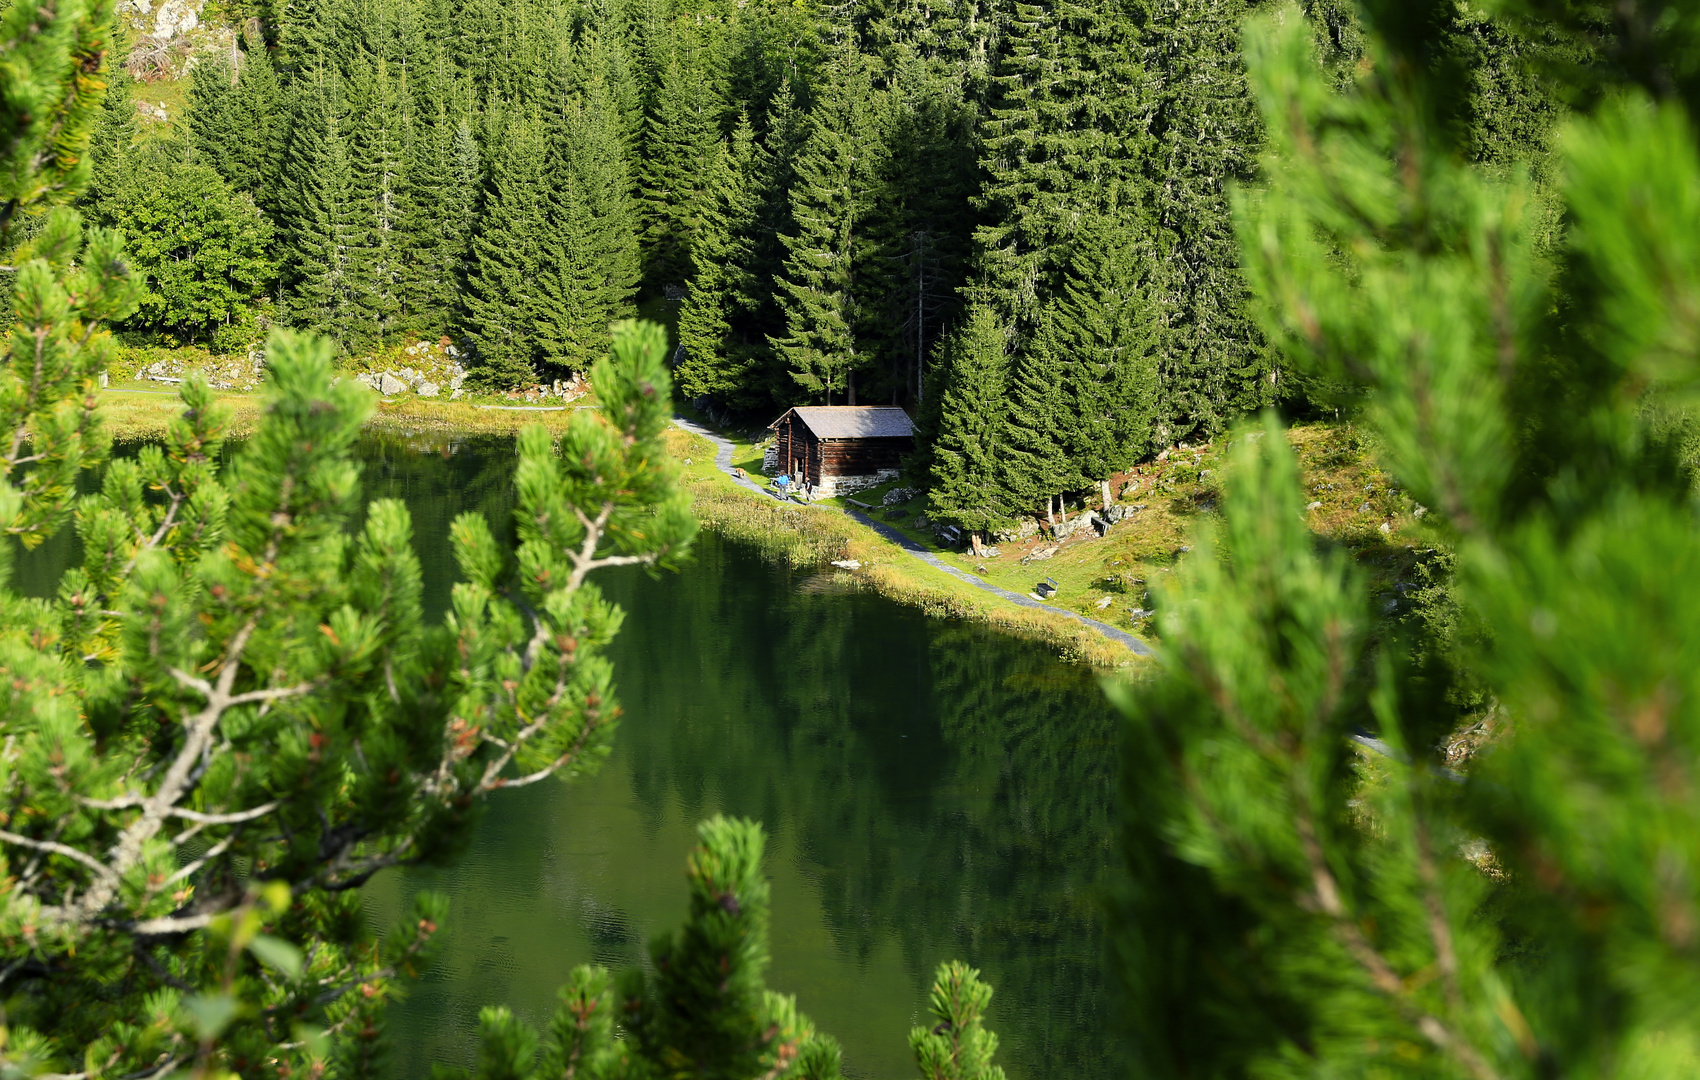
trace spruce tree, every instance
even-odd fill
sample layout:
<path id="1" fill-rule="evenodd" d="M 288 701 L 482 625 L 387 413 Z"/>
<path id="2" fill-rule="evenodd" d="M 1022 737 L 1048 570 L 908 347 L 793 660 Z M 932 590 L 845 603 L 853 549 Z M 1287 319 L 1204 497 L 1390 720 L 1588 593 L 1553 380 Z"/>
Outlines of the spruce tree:
<path id="1" fill-rule="evenodd" d="M 660 83 L 646 121 L 642 170 L 643 241 L 646 285 L 653 291 L 686 282 L 690 271 L 692 243 L 699 223 L 704 197 L 702 171 L 719 137 L 716 122 L 718 107 L 700 64 L 700 49 L 688 48 L 686 41 L 679 41 L 660 74 Z"/>
<path id="2" fill-rule="evenodd" d="M 1130 12 L 1107 0 L 1049 0 L 1036 4 L 1017 3 L 1005 25 L 1001 58 L 992 80 L 991 117 L 982 124 L 981 166 L 986 178 L 979 201 L 985 219 L 976 232 L 976 277 L 969 290 L 976 299 L 996 305 L 1011 328 L 1019 351 L 1037 328 L 1043 303 L 1056 290 L 1075 230 L 1097 214 L 1141 200 L 1137 166 L 1147 152 L 1146 131 L 1151 106 L 1147 76 L 1139 63 L 1138 28 Z"/>
<path id="3" fill-rule="evenodd" d="M 868 51 L 877 58 L 887 79 L 895 79 L 904 68 L 922 67 L 932 74 L 958 82 L 967 98 L 981 101 L 988 87 L 1004 15 L 999 6 L 982 0 L 893 0 L 885 4 L 867 4 L 866 39 Z"/>
<path id="4" fill-rule="evenodd" d="M 870 107 L 871 84 L 865 65 L 852 43 L 838 46 L 809 119 L 808 137 L 796 159 L 790 201 L 795 233 L 782 238 L 789 253 L 782 273 L 776 280 L 786 321 L 785 332 L 770 339 L 797 384 L 829 405 L 835 392 L 855 404 L 855 370 L 868 361 L 860 339 L 863 298 L 856 279 L 866 254 L 866 214 L 880 163 Z"/>
<path id="5" fill-rule="evenodd" d="M 1005 353 L 1006 334 L 989 306 L 974 305 L 946 347 L 936 435 L 932 445 L 929 501 L 934 513 L 960 524 L 970 535 L 975 552 L 979 553 L 984 534 L 1012 514 L 1005 493 L 1004 459 L 1009 439 L 1007 415 L 1008 363 Z"/>
<path id="6" fill-rule="evenodd" d="M 107 90 L 90 134 L 88 154 L 92 161 L 90 180 L 79 201 L 92 220 L 102 225 L 110 225 L 109 212 L 127 175 L 127 164 L 136 142 L 139 126 L 133 92 L 133 79 L 120 63 L 107 72 Z"/>
<path id="7" fill-rule="evenodd" d="M 545 229 L 548 146 L 543 124 L 531 116 L 508 117 L 492 152 L 479 220 L 470 245 L 459 329 L 472 351 L 469 376 L 475 385 L 491 390 L 504 390 L 531 383 L 538 375 L 532 364 L 530 326 Z"/>
<path id="8" fill-rule="evenodd" d="M 1157 374 L 1160 326 L 1141 279 L 1151 264 L 1148 249 L 1125 221 L 1090 226 L 1075 247 L 1069 272 L 1057 297 L 1048 305 L 1036 347 L 1062 359 L 1065 421 L 1061 441 L 1078 485 L 1098 484 L 1105 510 L 1112 501 L 1108 477 L 1129 467 L 1147 450 L 1160 401 Z"/>
<path id="9" fill-rule="evenodd" d="M 379 57 L 362 64 L 349 88 L 348 124 L 352 182 L 350 196 L 356 211 L 355 241 L 350 253 L 349 274 L 355 313 L 357 344 L 382 348 L 401 330 L 406 248 L 400 229 L 410 217 L 411 192 L 407 188 L 404 164 L 411 151 L 412 131 L 405 89 L 385 58 Z"/>
<path id="10" fill-rule="evenodd" d="M 1145 57 L 1152 80 L 1152 146 L 1144 159 L 1153 221 L 1157 231 L 1156 265 L 1164 271 L 1154 290 L 1165 329 L 1162 353 L 1163 419 L 1173 440 L 1195 430 L 1207 433 L 1273 399 L 1277 374 L 1270 352 L 1248 308 L 1249 298 L 1228 204 L 1230 186 L 1252 180 L 1262 129 L 1246 82 L 1239 27 L 1250 7 L 1245 0 L 1176 0 L 1153 5 L 1145 29 Z"/>
<path id="11" fill-rule="evenodd" d="M 243 41 L 242 61 L 231 111 L 238 121 L 239 133 L 234 151 L 225 160 L 231 172 L 225 176 L 236 190 L 247 192 L 263 210 L 275 215 L 279 210 L 279 175 L 288 119 L 285 113 L 283 91 L 264 41 Z"/>
<path id="12" fill-rule="evenodd" d="M 642 273 L 639 227 L 641 214 L 633 194 L 634 174 L 620 98 L 623 78 L 613 67 L 607 74 L 592 69 L 593 75 L 577 94 L 575 109 L 563 114 L 570 119 L 570 138 L 563 142 L 573 173 L 581 179 L 592 222 L 592 246 L 598 302 L 608 318 L 619 319 L 629 315 Z M 585 61 L 595 58 L 594 51 L 578 53 Z"/>
<path id="13" fill-rule="evenodd" d="M 406 271 L 400 284 L 405 323 L 421 338 L 434 339 L 446 333 L 453 323 L 470 233 L 475 220 L 481 177 L 480 151 L 468 120 L 450 115 L 446 102 L 440 102 L 437 112 L 421 118 L 414 128 L 403 165 L 402 186 L 409 195 L 400 231 Z"/>
<path id="14" fill-rule="evenodd" d="M 363 339 L 354 268 L 356 251 L 362 242 L 362 209 L 355 201 L 356 173 L 339 105 L 322 85 L 301 87 L 293 123 L 283 197 L 285 212 L 283 309 L 294 324 L 324 333 L 339 349 L 348 349 Z"/>
<path id="15" fill-rule="evenodd" d="M 875 182 L 871 220 L 872 250 L 863 279 L 874 317 L 868 320 L 869 343 L 882 354 L 882 387 L 894 403 L 924 401 L 924 360 L 958 314 L 958 296 L 968 264 L 975 217 L 967 208 L 979 183 L 975 140 L 976 108 L 965 96 L 961 73 L 944 73 L 916 58 L 904 58 L 888 76 L 886 90 L 881 96 L 880 141 L 888 149 Z"/>
<path id="16" fill-rule="evenodd" d="M 241 117 L 236 107 L 236 73 L 228 63 L 221 61 L 198 63 L 192 70 L 185 119 L 185 150 L 189 160 L 212 167 L 228 181 L 234 182 L 242 170 L 237 158 L 239 144 L 246 136 Z"/>
<path id="17" fill-rule="evenodd" d="M 404 268 L 400 284 L 404 325 L 423 339 L 436 339 L 447 333 L 454 321 L 469 236 L 475 221 L 482 169 L 480 151 L 473 133 L 467 87 L 460 82 L 450 47 L 453 17 L 450 0 L 428 0 L 420 5 L 416 19 L 404 30 L 408 103 L 408 133 L 401 170 L 401 189 L 407 194 L 400 232 Z"/>
<path id="18" fill-rule="evenodd" d="M 702 224 L 692 251 L 693 270 L 688 292 L 679 313 L 679 336 L 683 357 L 675 374 L 680 390 L 690 399 L 710 396 L 727 406 L 744 412 L 761 402 L 753 370 L 758 359 L 748 344 L 734 336 L 733 319 L 749 313 L 759 301 L 753 294 L 759 284 L 749 271 L 752 243 L 751 230 L 759 208 L 754 188 L 757 148 L 754 132 L 747 118 L 741 118 L 728 144 L 724 144 L 710 157 L 704 176 L 705 197 Z"/>
<path id="19" fill-rule="evenodd" d="M 638 275 L 638 246 L 620 121 L 608 98 L 602 73 L 596 72 L 566 93 L 549 124 L 543 212 L 535 280 L 529 312 L 533 362 L 541 369 L 560 373 L 585 370 L 605 349 L 609 325 L 627 312 Z"/>
<path id="20" fill-rule="evenodd" d="M 595 258 L 595 222 L 591 213 L 584 178 L 569 171 L 555 175 L 540 230 L 539 255 L 525 314 L 526 334 L 530 341 L 534 369 L 546 378 L 584 369 L 600 345 L 609 325 Z"/>
<path id="21" fill-rule="evenodd" d="M 1048 521 L 1055 523 L 1058 495 L 1080 484 L 1079 472 L 1068 453 L 1075 420 L 1066 383 L 1067 362 L 1057 351 L 1032 344 L 1021 352 L 1012 363 L 1006 430 L 1007 446 L 1003 460 L 1002 485 L 1011 504 L 1022 509 L 1042 509 Z"/>
<path id="22" fill-rule="evenodd" d="M 194 66 L 186 115 L 186 150 L 189 160 L 215 168 L 234 190 L 250 195 L 257 204 L 271 212 L 279 211 L 278 173 L 286 130 L 282 91 L 264 45 L 234 52 L 235 66 L 218 57 Z"/>
<path id="23" fill-rule="evenodd" d="M 758 401 L 770 408 L 784 408 L 796 400 L 797 386 L 783 354 L 773 345 L 773 338 L 785 332 L 787 318 L 784 293 L 774 283 L 784 272 L 788 252 L 785 238 L 795 233 L 790 192 L 795 182 L 795 163 L 808 137 L 808 117 L 795 84 L 783 80 L 767 112 L 765 132 L 751 119 L 758 136 L 751 149 L 747 182 L 756 215 L 747 233 L 750 249 L 747 263 L 748 301 L 741 312 L 729 311 L 733 340 L 748 354 L 751 363 L 745 383 L 753 405 Z"/>

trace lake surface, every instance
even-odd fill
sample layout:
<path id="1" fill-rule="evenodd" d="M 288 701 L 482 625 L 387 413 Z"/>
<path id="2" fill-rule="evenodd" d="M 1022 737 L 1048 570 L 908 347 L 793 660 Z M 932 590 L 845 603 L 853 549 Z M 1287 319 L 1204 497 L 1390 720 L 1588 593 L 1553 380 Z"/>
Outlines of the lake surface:
<path id="1" fill-rule="evenodd" d="M 447 892 L 452 908 L 439 961 L 392 1012 L 397 1077 L 424 1080 L 434 1062 L 471 1063 L 478 1007 L 502 1003 L 541 1025 L 553 1011 L 555 992 L 572 966 L 591 960 L 614 967 L 645 963 L 647 940 L 685 915 L 683 863 L 698 821 L 720 811 L 764 822 L 773 899 L 771 988 L 796 995 L 801 1010 L 844 1043 L 847 1075 L 874 1080 L 913 1076 L 906 1031 L 923 1018 L 933 968 L 951 957 L 972 962 L 997 989 L 989 1015 L 1010 1080 L 1108 1076 L 1119 1071 L 1110 1038 L 1096 903 L 1110 858 L 1116 725 L 1087 672 L 1058 662 L 1047 650 L 978 627 L 931 619 L 874 595 L 843 590 L 829 577 L 769 565 L 748 551 L 704 533 L 692 567 L 655 579 L 636 569 L 605 572 L 600 583 L 629 615 L 612 651 L 624 714 L 613 755 L 596 777 L 497 794 L 466 856 L 451 869 L 387 872 L 366 889 L 369 915 L 388 926 L 422 887 Z M 431 612 L 442 612 L 453 577 L 446 530 L 456 513 L 479 509 L 507 530 L 513 457 L 511 440 L 367 439 L 360 448 L 368 497 L 402 497 L 412 510 Z M 20 583 L 37 591 L 77 554 L 67 534 L 21 561 Z"/>

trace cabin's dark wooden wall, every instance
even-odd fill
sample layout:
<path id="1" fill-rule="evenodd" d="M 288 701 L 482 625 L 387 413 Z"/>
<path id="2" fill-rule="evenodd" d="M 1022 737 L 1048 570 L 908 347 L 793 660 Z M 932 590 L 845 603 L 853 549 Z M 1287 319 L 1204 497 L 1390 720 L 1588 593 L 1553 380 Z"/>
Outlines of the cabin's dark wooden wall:
<path id="1" fill-rule="evenodd" d="M 818 485 L 824 476 L 849 476 L 874 474 L 881 470 L 899 468 L 902 457 L 913 447 L 910 437 L 820 440 L 796 415 L 789 415 L 777 426 L 778 466 L 782 471 L 798 480 Z M 800 459 L 802 466 L 800 470 L 795 467 Z"/>
<path id="2" fill-rule="evenodd" d="M 910 448 L 912 439 L 899 437 L 834 440 L 822 442 L 823 472 L 829 476 L 850 476 L 874 474 L 883 469 L 894 469 L 900 466 L 902 457 Z"/>

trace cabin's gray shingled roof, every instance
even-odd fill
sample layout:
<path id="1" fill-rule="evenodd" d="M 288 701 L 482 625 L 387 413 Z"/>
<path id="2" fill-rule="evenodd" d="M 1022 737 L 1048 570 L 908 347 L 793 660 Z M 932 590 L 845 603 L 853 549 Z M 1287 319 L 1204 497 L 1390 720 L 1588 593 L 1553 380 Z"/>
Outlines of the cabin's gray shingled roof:
<path id="1" fill-rule="evenodd" d="M 890 406 L 803 406 L 792 409 L 817 438 L 826 439 L 909 437 L 913 434 L 912 420 L 902 408 Z M 778 427 L 778 420 L 770 427 Z"/>

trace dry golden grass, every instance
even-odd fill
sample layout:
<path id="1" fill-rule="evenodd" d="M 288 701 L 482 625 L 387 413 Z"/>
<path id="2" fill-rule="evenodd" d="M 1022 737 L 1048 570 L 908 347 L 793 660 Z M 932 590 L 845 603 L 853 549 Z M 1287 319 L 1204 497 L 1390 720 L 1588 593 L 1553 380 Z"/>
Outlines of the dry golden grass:
<path id="1" fill-rule="evenodd" d="M 525 424 L 540 423 L 552 429 L 564 427 L 573 412 L 572 406 L 560 411 L 515 411 L 485 408 L 461 402 L 436 401 L 410 397 L 387 403 L 379 400 L 366 427 L 378 431 L 402 433 L 433 431 L 461 434 L 515 435 Z M 112 389 L 102 393 L 101 410 L 107 427 L 117 439 L 135 440 L 161 437 L 172 418 L 180 413 L 183 405 L 174 393 L 128 389 Z M 220 394 L 217 400 L 233 409 L 231 437 L 241 438 L 253 433 L 261 413 L 261 397 L 254 394 Z"/>

